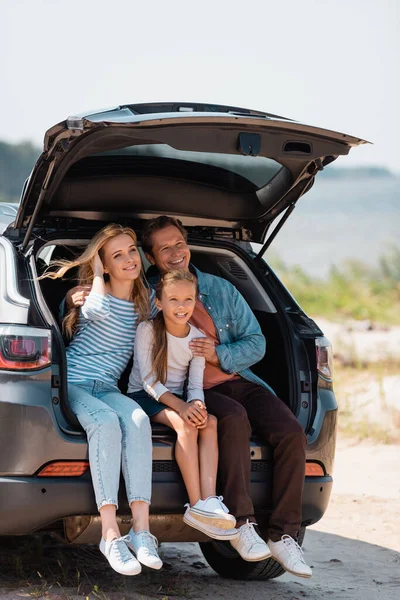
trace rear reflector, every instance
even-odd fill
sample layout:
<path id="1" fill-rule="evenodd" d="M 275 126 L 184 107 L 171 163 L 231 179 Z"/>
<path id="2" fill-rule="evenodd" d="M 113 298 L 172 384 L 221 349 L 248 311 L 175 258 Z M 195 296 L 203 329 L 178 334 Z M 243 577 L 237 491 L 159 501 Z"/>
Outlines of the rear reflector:
<path id="1" fill-rule="evenodd" d="M 332 381 L 333 375 L 333 363 L 332 348 L 331 344 L 327 338 L 323 337 L 320 337 L 315 339 L 316 349 L 317 369 L 320 375 L 329 381 Z"/>
<path id="2" fill-rule="evenodd" d="M 319 464 L 314 462 L 307 462 L 306 465 L 306 470 L 305 475 L 310 477 L 318 477 L 323 476 L 325 475 L 323 467 Z"/>
<path id="3" fill-rule="evenodd" d="M 0 369 L 13 370 L 26 370 L 39 369 L 47 366 L 51 364 L 51 333 L 48 329 L 14 325 L 0 325 Z"/>
<path id="4" fill-rule="evenodd" d="M 88 471 L 89 467 L 89 461 L 57 461 L 47 465 L 40 470 L 37 475 L 39 477 L 63 477 L 80 476 L 84 474 Z"/>

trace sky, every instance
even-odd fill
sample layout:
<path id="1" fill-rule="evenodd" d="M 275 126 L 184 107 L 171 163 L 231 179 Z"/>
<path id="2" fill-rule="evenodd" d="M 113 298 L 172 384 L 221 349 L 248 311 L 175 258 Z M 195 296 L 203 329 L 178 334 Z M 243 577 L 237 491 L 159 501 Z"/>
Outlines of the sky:
<path id="1" fill-rule="evenodd" d="M 342 166 L 379 165 L 400 173 L 398 142 L 400 135 L 400 0 L 264 0 L 232 1 L 154 0 L 139 3 L 134 0 L 0 0 L 0 139 L 12 142 L 30 140 L 41 146 L 45 130 L 75 113 L 127 103 L 163 101 L 192 101 L 229 104 L 279 114 L 303 122 L 355 135 L 375 143 L 354 149 Z"/>

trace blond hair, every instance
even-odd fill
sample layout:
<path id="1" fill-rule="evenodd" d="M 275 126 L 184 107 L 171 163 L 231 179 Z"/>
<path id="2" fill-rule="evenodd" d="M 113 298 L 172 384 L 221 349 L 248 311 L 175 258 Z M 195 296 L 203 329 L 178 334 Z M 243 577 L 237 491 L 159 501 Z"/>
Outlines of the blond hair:
<path id="1" fill-rule="evenodd" d="M 163 314 L 161 310 L 153 320 L 154 333 L 154 337 L 152 349 L 152 373 L 157 380 L 164 385 L 167 379 L 168 367 L 168 347 L 165 322 Z M 157 299 L 161 301 L 162 293 L 163 289 L 168 285 L 180 281 L 184 281 L 192 283 L 195 288 L 197 297 L 197 289 L 198 285 L 196 276 L 188 271 L 176 270 L 167 272 L 161 279 L 155 288 Z"/>
<path id="2" fill-rule="evenodd" d="M 51 261 L 49 267 L 58 267 L 57 271 L 47 271 L 40 279 L 47 277 L 53 279 L 62 278 L 67 271 L 78 266 L 77 285 L 81 285 L 92 284 L 94 277 L 92 265 L 93 260 L 97 253 L 98 253 L 103 262 L 104 254 L 103 247 L 107 241 L 122 234 L 126 234 L 131 237 L 135 245 L 137 245 L 137 238 L 135 232 L 129 227 L 125 227 L 121 225 L 112 223 L 104 227 L 95 234 L 84 251 L 81 255 L 72 260 L 66 260 L 62 259 Z M 149 291 L 144 282 L 142 271 L 138 278 L 132 282 L 132 292 L 131 299 L 135 304 L 139 317 L 140 321 L 148 319 L 150 315 L 150 308 Z M 63 331 L 68 338 L 72 337 L 75 331 L 79 314 L 80 308 L 76 307 L 69 310 L 62 323 L 62 327 Z"/>

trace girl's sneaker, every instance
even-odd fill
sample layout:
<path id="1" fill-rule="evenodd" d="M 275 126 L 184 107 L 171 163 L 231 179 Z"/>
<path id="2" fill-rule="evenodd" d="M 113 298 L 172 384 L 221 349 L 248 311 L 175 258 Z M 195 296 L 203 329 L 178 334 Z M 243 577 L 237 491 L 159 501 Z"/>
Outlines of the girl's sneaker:
<path id="1" fill-rule="evenodd" d="M 239 535 L 239 531 L 233 527 L 229 529 L 226 528 L 227 519 L 223 521 L 225 528 L 221 528 L 217 526 L 218 520 L 213 512 L 204 511 L 204 504 L 206 501 L 199 501 L 192 507 L 189 505 L 184 505 L 187 507 L 183 517 L 185 523 L 214 539 L 221 540 L 233 540 Z M 207 507 L 211 507 L 209 503 Z M 229 516 L 234 519 L 230 514 Z M 203 503 L 199 505 L 199 502 Z"/>
<path id="2" fill-rule="evenodd" d="M 99 545 L 99 549 L 107 559 L 111 567 L 120 574 L 130 576 L 138 575 L 141 571 L 141 565 L 131 553 L 128 548 L 127 544 L 130 540 L 130 535 L 116 538 L 110 541 L 107 541 L 102 538 Z"/>
<path id="3" fill-rule="evenodd" d="M 236 526 L 236 520 L 234 516 L 230 514 L 228 509 L 222 501 L 224 497 L 220 496 L 211 496 L 204 500 L 199 500 L 191 507 L 189 505 L 189 512 L 193 518 L 203 523 L 219 529 L 230 530 Z"/>
<path id="4" fill-rule="evenodd" d="M 159 570 L 164 565 L 158 554 L 158 542 L 155 536 L 154 536 L 149 532 L 144 530 L 137 533 L 135 533 L 131 527 L 128 535 L 129 539 L 128 544 L 129 548 L 134 552 L 139 562 L 148 567 L 154 569 Z"/>

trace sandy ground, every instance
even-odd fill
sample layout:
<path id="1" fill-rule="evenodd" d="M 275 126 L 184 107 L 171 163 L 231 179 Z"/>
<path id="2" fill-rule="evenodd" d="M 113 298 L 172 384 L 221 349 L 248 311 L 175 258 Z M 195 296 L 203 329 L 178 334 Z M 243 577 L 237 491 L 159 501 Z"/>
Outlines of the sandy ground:
<path id="1" fill-rule="evenodd" d="M 400 446 L 357 444 L 341 439 L 338 445 L 335 474 L 335 486 L 329 509 L 321 522 L 308 529 L 303 547 L 306 559 L 313 569 L 313 579 L 305 580 L 286 575 L 273 581 L 254 581 L 240 582 L 221 579 L 206 564 L 196 544 L 162 544 L 161 554 L 166 564 L 161 573 L 147 571 L 137 578 L 125 578 L 113 575 L 95 547 L 67 548 L 55 545 L 50 539 L 3 540 L 0 546 L 0 600 L 43 597 L 64 600 L 86 597 L 116 600 L 169 600 L 175 598 L 241 600 L 245 594 L 246 600 L 321 600 L 326 598 L 345 600 L 393 600 L 400 596 Z"/>

